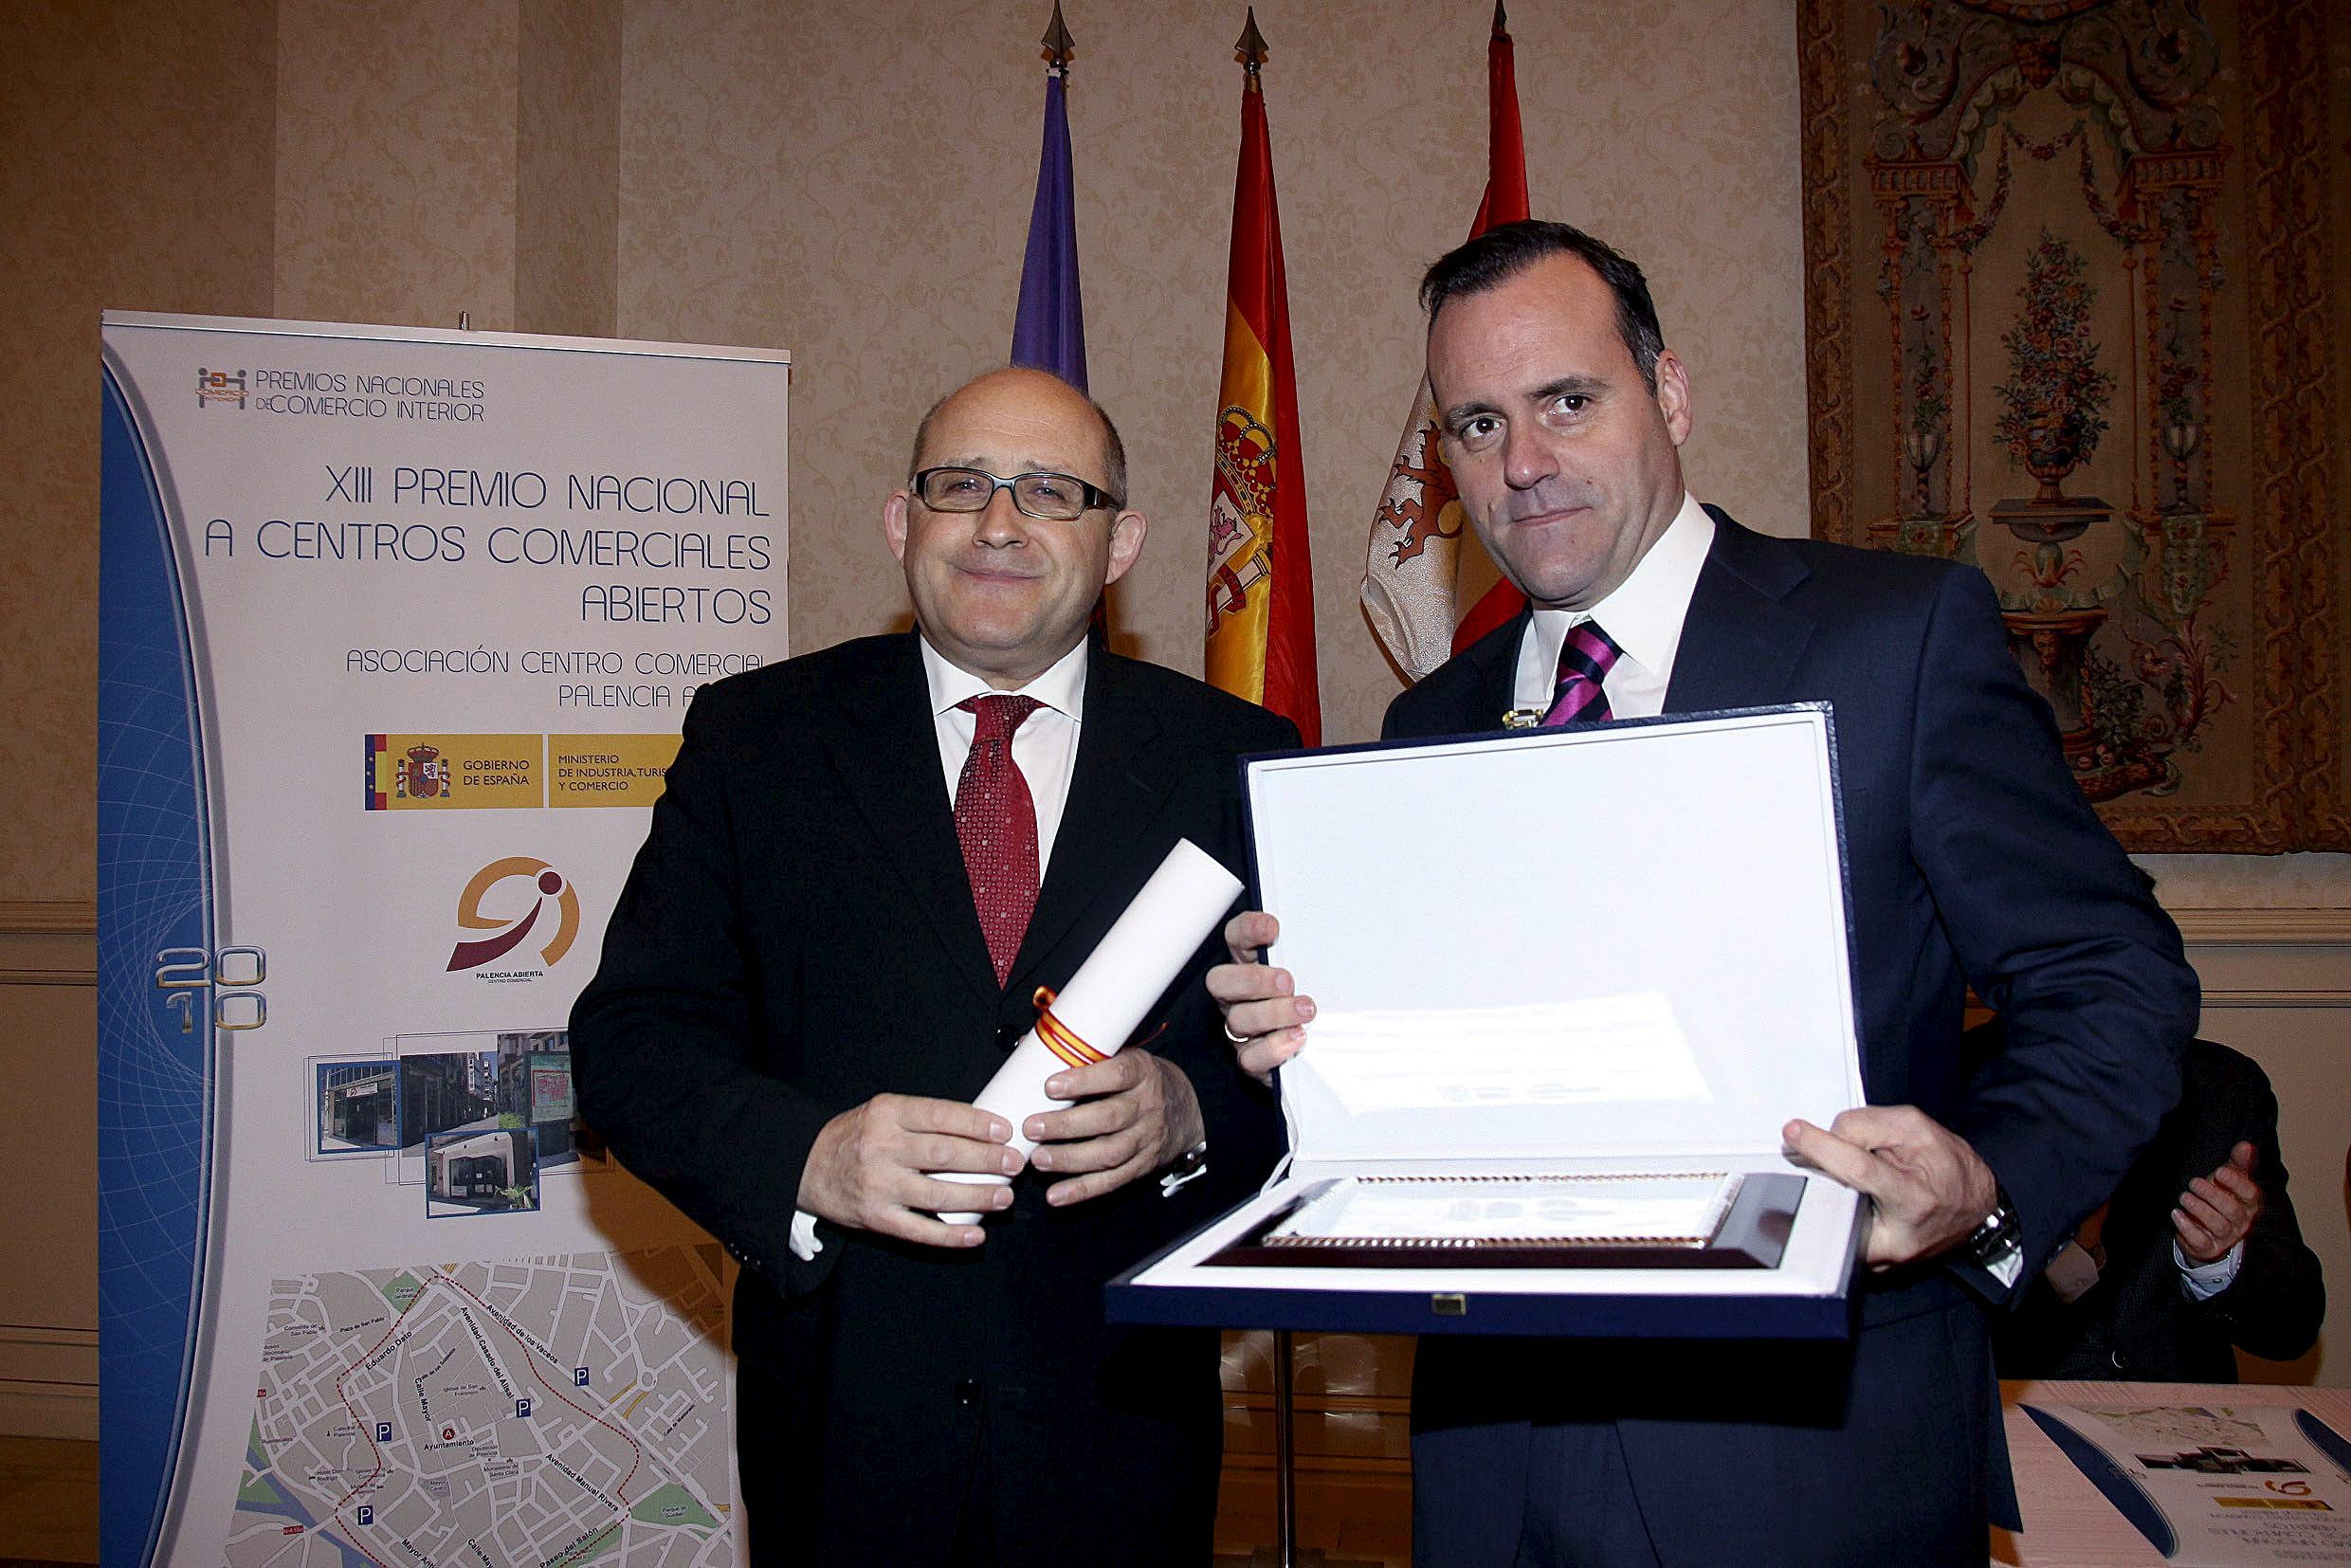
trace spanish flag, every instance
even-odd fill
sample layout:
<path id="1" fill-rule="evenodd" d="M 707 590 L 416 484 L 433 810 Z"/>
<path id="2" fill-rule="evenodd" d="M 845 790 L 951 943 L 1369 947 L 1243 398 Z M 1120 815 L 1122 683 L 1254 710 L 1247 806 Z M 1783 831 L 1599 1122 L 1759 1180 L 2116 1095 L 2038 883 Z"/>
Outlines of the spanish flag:
<path id="1" fill-rule="evenodd" d="M 1375 632 L 1408 679 L 1416 683 L 1455 652 L 1516 614 L 1524 599 L 1495 569 L 1465 523 L 1452 476 L 1441 454 L 1431 394 L 1424 377 L 1371 528 L 1361 601 Z M 1489 41 L 1489 179 L 1467 238 L 1530 216 L 1523 137 L 1515 82 L 1514 48 L 1501 0 L 1497 0 Z"/>
<path id="2" fill-rule="evenodd" d="M 1208 682 L 1291 719 L 1309 747 L 1321 741 L 1306 505 L 1283 256 L 1267 118 L 1259 77 L 1266 52 L 1251 12 L 1239 47 L 1246 68 L 1210 524 L 1205 671 Z"/>

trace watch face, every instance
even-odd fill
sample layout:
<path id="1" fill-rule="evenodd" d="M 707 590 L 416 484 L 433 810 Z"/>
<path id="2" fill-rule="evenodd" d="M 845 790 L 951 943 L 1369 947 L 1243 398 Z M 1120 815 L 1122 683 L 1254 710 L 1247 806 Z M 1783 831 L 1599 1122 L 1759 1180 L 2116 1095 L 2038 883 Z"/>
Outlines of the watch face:
<path id="1" fill-rule="evenodd" d="M 1967 1253 L 1978 1266 L 1993 1263 L 2020 1249 L 2014 1212 L 2003 1193 L 1996 1208 L 1979 1225 L 1964 1246 Z"/>

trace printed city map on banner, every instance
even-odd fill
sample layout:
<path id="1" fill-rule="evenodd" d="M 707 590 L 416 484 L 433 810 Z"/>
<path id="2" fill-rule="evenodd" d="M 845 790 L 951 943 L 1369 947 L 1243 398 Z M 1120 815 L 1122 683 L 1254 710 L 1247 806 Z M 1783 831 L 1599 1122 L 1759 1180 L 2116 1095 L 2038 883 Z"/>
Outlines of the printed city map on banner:
<path id="1" fill-rule="evenodd" d="M 731 1446 L 720 1331 L 724 1307 L 717 1249 L 680 1247 L 635 1254 L 598 1253 L 325 1274 L 273 1282 L 253 1423 L 225 1560 L 233 1568 L 478 1568 L 524 1562 L 564 1568 L 604 1558 L 647 1568 L 693 1568 L 736 1560 L 723 1526 L 732 1512 Z"/>

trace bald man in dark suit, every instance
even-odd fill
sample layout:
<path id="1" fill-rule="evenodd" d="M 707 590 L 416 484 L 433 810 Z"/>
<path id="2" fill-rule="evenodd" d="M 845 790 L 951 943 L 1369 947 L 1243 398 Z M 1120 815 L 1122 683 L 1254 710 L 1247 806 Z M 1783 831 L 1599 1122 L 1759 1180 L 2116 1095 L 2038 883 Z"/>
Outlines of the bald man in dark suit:
<path id="1" fill-rule="evenodd" d="M 1240 867 L 1236 757 L 1298 743 L 1290 723 L 1173 672 L 1116 656 L 1086 634 L 1092 605 L 1139 553 L 1146 523 L 1127 504 L 1116 432 L 1096 406 L 1054 377 L 1016 370 L 980 378 L 925 418 L 908 480 L 884 506 L 884 537 L 903 569 L 919 630 L 853 642 L 703 687 L 572 1031 L 583 1111 L 625 1162 L 725 1243 L 744 1266 L 737 1292 L 739 1454 L 756 1561 L 978 1565 L 1021 1559 L 1196 1567 L 1208 1559 L 1220 1455 L 1221 1408 L 1215 1332 L 1113 1328 L 1103 1321 L 1103 1283 L 1247 1191 L 1279 1145 L 1270 1100 L 1234 1067 L 1199 983 L 1206 948 L 1161 1002 L 1166 1032 L 1047 1085 L 1074 1105 L 1032 1121 L 1030 1171 L 1006 1144 L 1013 1128 L 970 1104 L 1034 1018 L 1033 991 L 1064 984 L 1180 836 Z M 1014 1176 L 1009 1188 L 950 1185 L 939 1171 Z M 976 1226 L 938 1217 L 976 1207 L 992 1216 Z"/>

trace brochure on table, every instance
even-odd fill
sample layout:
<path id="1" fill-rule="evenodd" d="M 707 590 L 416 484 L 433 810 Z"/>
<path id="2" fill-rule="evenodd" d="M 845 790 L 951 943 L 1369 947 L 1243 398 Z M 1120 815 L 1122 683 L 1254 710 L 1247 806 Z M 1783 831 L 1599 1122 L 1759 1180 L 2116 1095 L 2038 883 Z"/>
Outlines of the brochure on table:
<path id="1" fill-rule="evenodd" d="M 1360 1331 L 1838 1338 L 1850 1331 L 1845 1303 L 1862 1212 L 1857 1194 L 1782 1158 L 1780 1127 L 1796 1115 L 1823 1124 L 1862 1099 L 1832 721 L 1823 703 L 1433 742 L 1346 748 L 1251 759 L 1246 773 L 1258 893 L 1283 924 L 1272 957 L 1319 1005 L 1305 1049 L 1279 1073 L 1292 1155 L 1261 1194 L 1111 1284 L 1107 1310 L 1120 1321 Z M 1478 1267 L 1460 1256 L 1396 1267 L 1393 1249 L 1271 1264 L 1252 1242 L 1325 1183 L 1352 1178 L 1558 1177 L 1560 1193 L 1597 1190 L 1587 1177 L 1709 1174 L 1804 1176 L 1801 1197 L 1768 1267 L 1594 1267 L 1584 1253 L 1549 1267 Z"/>
<path id="2" fill-rule="evenodd" d="M 2157 1405 L 2119 1403 L 2091 1405 L 2025 1404 L 2024 1411 L 2168 1562 L 2183 1567 L 2351 1561 L 2351 1443 L 2307 1410 L 2226 1403 Z"/>

